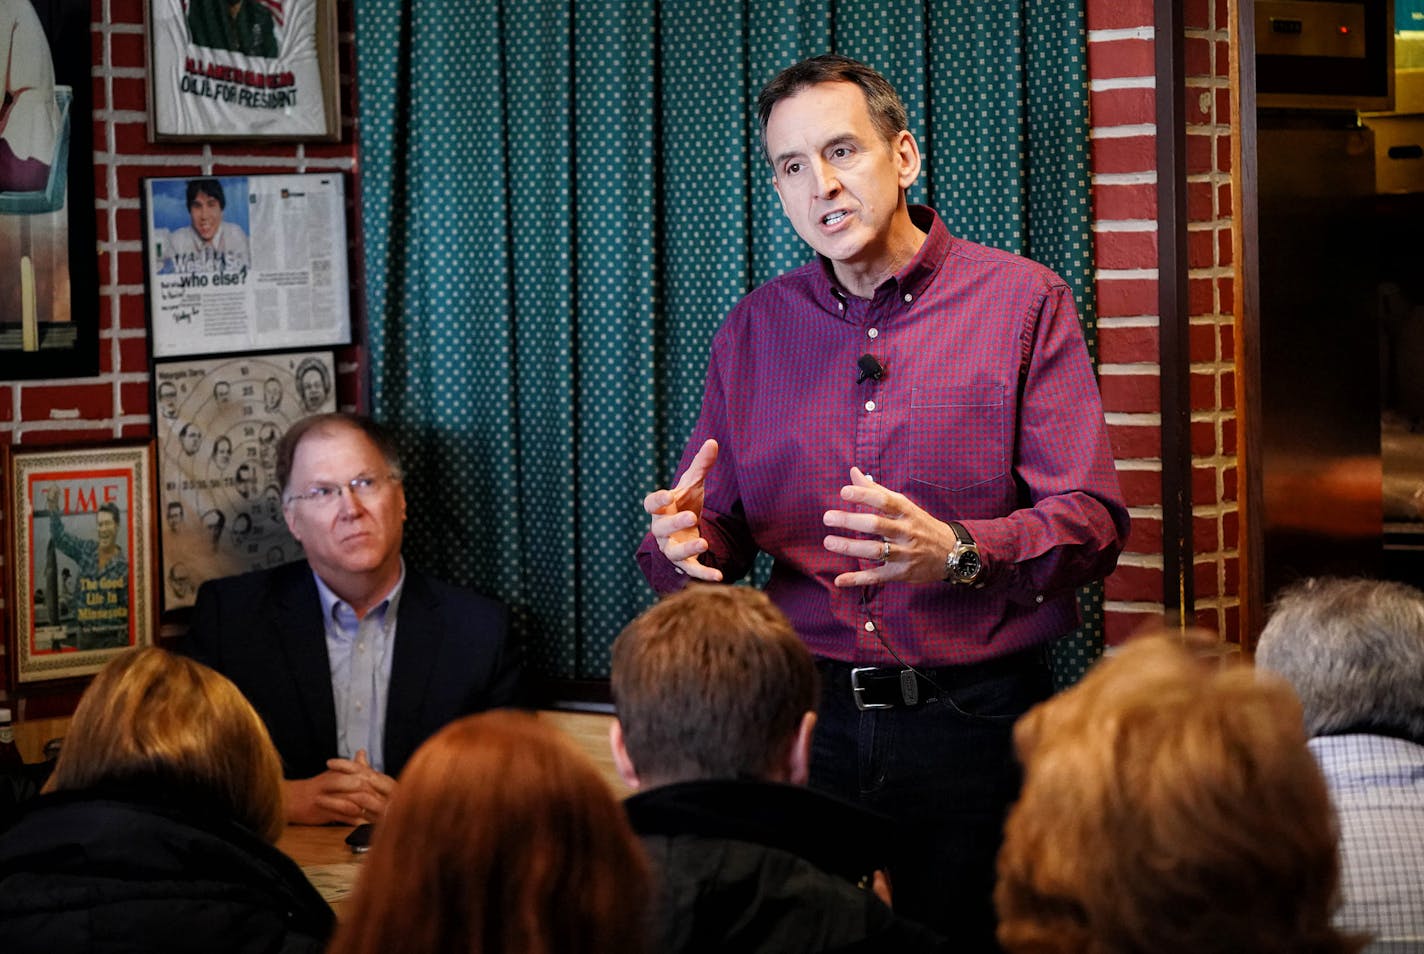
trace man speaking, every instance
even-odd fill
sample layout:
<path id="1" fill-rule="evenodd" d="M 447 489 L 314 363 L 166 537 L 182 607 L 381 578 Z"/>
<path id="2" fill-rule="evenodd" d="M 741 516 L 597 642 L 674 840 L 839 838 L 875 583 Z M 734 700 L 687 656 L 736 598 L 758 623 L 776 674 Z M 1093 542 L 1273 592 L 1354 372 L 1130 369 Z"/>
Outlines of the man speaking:
<path id="1" fill-rule="evenodd" d="M 1052 691 L 1045 650 L 1079 623 L 1074 589 L 1111 571 L 1127 535 L 1128 519 L 1111 456 L 1098 391 L 1069 288 L 1056 274 L 1028 260 L 953 237 L 933 209 L 908 205 L 905 192 L 920 174 L 921 155 L 898 94 L 878 72 L 850 59 L 828 54 L 793 65 L 771 81 L 757 100 L 764 149 L 784 212 L 817 259 L 756 288 L 733 309 L 713 341 L 701 412 L 674 485 L 644 498 L 652 523 L 637 558 L 652 586 L 665 593 L 695 580 L 732 581 L 745 575 L 760 550 L 775 558 L 768 591 L 817 658 L 824 686 L 810 784 L 892 815 L 907 828 L 910 861 L 892 873 L 897 912 L 936 925 L 974 950 L 993 949 L 992 884 L 1002 822 L 1019 784 L 1010 738 L 1013 720 Z"/>

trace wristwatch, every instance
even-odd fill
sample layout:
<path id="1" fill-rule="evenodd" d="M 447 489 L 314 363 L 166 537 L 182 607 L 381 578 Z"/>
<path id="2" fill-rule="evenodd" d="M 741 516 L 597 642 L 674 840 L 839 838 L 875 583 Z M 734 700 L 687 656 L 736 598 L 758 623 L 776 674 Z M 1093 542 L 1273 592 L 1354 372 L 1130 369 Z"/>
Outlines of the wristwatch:
<path id="1" fill-rule="evenodd" d="M 945 560 L 944 581 L 966 585 L 975 585 L 980 582 L 984 571 L 983 563 L 977 546 L 964 526 L 954 521 L 949 521 L 948 525 L 956 537 L 956 541 Z"/>

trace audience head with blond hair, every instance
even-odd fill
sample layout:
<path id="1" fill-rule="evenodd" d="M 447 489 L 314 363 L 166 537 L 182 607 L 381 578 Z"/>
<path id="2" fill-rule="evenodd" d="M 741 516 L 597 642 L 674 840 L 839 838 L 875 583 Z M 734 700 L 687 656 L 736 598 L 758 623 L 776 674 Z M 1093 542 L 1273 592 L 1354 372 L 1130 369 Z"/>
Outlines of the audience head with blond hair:
<path id="1" fill-rule="evenodd" d="M 235 686 L 221 674 L 184 657 L 153 647 L 125 652 L 103 667 L 84 694 L 73 717 L 57 766 L 45 789 L 53 792 L 129 786 L 167 793 L 165 797 L 234 819 L 273 843 L 284 827 L 280 762 L 259 716 Z"/>
<path id="2" fill-rule="evenodd" d="M 694 585 L 664 598 L 630 623 L 613 643 L 611 689 L 617 714 L 611 739 L 616 761 L 629 784 L 648 786 L 699 779 L 748 778 L 805 783 L 808 772 L 809 748 L 818 693 L 818 677 L 811 654 L 783 614 L 763 592 L 747 587 Z"/>
<path id="3" fill-rule="evenodd" d="M 284 826 L 280 760 L 259 716 L 228 678 L 190 659 L 151 647 L 120 652 L 101 669 L 83 695 L 71 721 L 57 765 L 41 796 L 26 802 L 20 815 L 0 835 L 0 950 L 10 954 L 54 954 L 61 951 L 158 949 L 223 954 L 257 951 L 320 954 L 334 929 L 334 914 L 297 865 L 274 846 Z"/>
<path id="4" fill-rule="evenodd" d="M 618 954 L 641 951 L 648 886 L 647 863 L 616 799 L 593 765 L 555 730 L 528 713 L 501 710 L 460 719 L 441 730 L 418 749 L 406 767 L 373 844 L 333 946 L 333 954 L 469 952 L 473 954 Z"/>
<path id="5" fill-rule="evenodd" d="M 996 893 L 1000 942 L 1008 952 L 1146 952 L 1196 954 L 1207 952 L 1349 952 L 1360 946 L 1331 927 L 1338 877 L 1335 822 L 1323 779 L 1305 744 L 1299 702 L 1279 680 L 1259 681 L 1249 667 L 1207 665 L 1169 637 L 1136 640 L 1096 666 L 1077 686 L 1033 709 L 1016 725 L 1015 742 L 1025 773 L 1022 795 L 1007 819 Z"/>

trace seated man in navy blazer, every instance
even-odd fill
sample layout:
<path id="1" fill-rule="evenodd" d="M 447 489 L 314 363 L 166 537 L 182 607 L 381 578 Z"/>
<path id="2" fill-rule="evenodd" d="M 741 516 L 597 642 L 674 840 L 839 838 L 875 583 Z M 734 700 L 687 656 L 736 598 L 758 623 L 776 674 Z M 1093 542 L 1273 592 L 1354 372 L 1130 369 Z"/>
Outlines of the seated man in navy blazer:
<path id="1" fill-rule="evenodd" d="M 286 524 L 305 550 L 307 560 L 205 583 L 197 594 L 186 652 L 232 679 L 261 715 L 284 762 L 288 821 L 310 824 L 372 820 L 381 816 L 401 768 L 419 743 L 457 716 L 512 703 L 516 694 L 519 661 L 507 637 L 507 616 L 499 603 L 427 577 L 404 563 L 400 553 L 406 509 L 398 451 L 370 419 L 344 414 L 320 414 L 299 420 L 286 432 L 276 451 Z"/>

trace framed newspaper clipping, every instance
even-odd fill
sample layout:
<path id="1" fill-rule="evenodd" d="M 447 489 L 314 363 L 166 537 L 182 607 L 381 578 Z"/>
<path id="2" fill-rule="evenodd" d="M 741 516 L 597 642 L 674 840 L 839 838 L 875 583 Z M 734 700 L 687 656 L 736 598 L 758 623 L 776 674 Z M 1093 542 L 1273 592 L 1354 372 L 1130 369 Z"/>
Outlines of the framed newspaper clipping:
<path id="1" fill-rule="evenodd" d="M 301 547 L 287 530 L 276 472 L 276 443 L 294 421 L 311 414 L 336 410 L 333 357 L 330 351 L 251 355 L 155 364 L 155 431 L 158 440 L 164 612 L 192 606 L 198 586 L 206 580 L 285 563 L 302 557 Z"/>
<path id="2" fill-rule="evenodd" d="M 154 618 L 152 572 L 155 560 L 151 506 L 153 495 L 153 450 L 151 442 L 125 442 L 95 446 L 35 449 L 9 448 L 5 456 L 8 525 L 7 600 L 14 643 L 11 649 L 18 684 L 90 675 L 121 650 L 152 643 Z"/>
<path id="3" fill-rule="evenodd" d="M 144 188 L 150 344 L 154 358 L 329 346 L 349 343 L 351 330 L 344 187 L 342 174 L 332 173 L 146 179 Z"/>
<path id="4" fill-rule="evenodd" d="M 148 46 L 149 134 L 154 141 L 241 139 L 336 140 L 340 137 L 335 0 L 145 0 Z"/>

